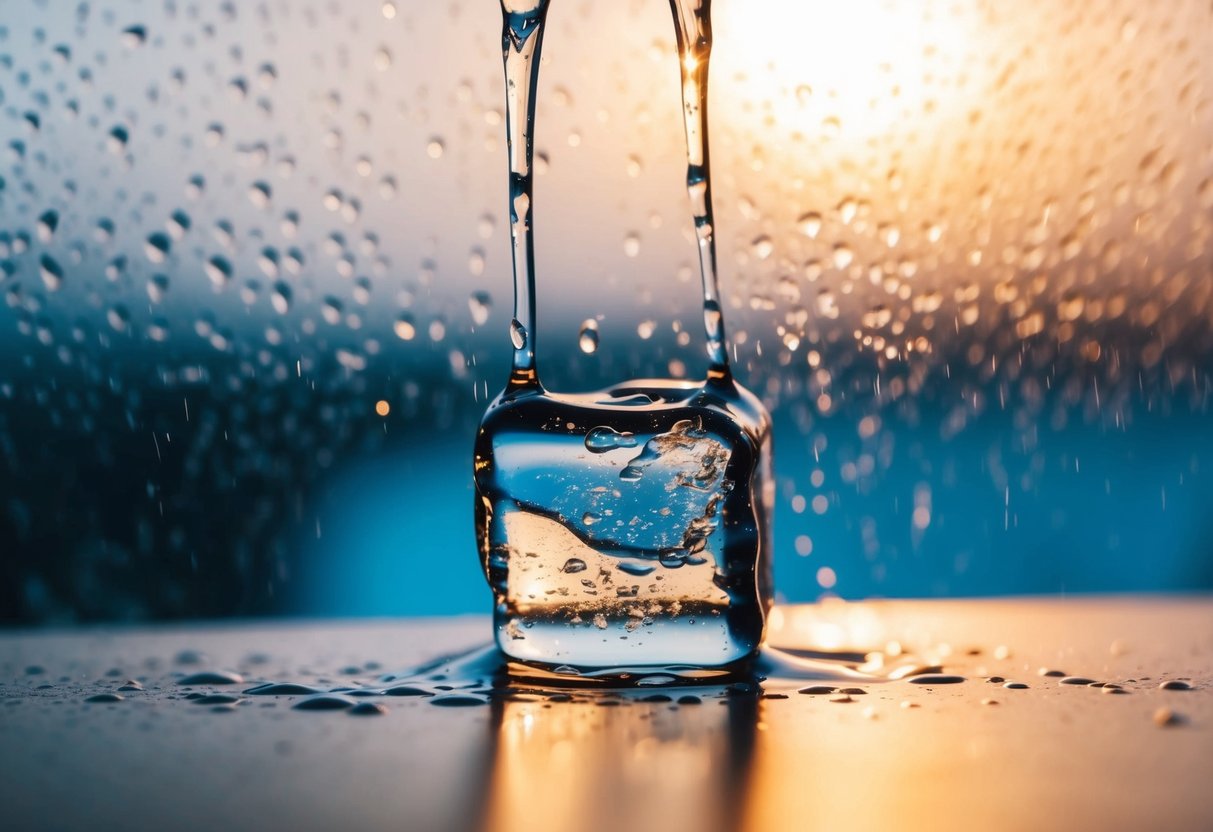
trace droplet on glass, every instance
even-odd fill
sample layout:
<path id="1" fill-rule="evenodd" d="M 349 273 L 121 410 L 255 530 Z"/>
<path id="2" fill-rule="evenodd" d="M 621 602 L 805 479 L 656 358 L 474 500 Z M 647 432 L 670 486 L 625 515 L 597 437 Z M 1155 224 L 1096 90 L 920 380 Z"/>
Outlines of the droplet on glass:
<path id="1" fill-rule="evenodd" d="M 811 239 L 817 238 L 822 226 L 822 218 L 820 213 L 814 211 L 802 214 L 797 221 L 797 227 L 803 234 Z"/>
<path id="2" fill-rule="evenodd" d="M 405 341 L 410 341 L 414 339 L 416 335 L 416 327 L 412 316 L 406 313 L 399 315 L 394 324 L 394 331 L 398 338 Z"/>
<path id="3" fill-rule="evenodd" d="M 468 301 L 469 309 L 474 323 L 478 326 L 483 326 L 489 319 L 491 308 L 491 297 L 488 292 L 482 291 L 478 291 L 471 294 Z"/>
<path id="4" fill-rule="evenodd" d="M 582 352 L 586 354 L 591 354 L 595 353 L 598 347 L 599 341 L 598 327 L 596 322 L 592 319 L 587 319 L 582 324 L 579 335 L 579 346 Z"/>
<path id="5" fill-rule="evenodd" d="M 146 41 L 147 35 L 146 28 L 142 25 L 133 25 L 123 29 L 121 36 L 121 42 L 124 47 L 128 49 L 135 49 L 142 46 Z"/>

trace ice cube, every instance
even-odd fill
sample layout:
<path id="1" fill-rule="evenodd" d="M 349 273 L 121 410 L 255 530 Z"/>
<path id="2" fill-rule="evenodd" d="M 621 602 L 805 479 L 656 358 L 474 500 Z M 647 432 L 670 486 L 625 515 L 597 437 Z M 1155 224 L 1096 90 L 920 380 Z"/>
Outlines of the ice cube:
<path id="1" fill-rule="evenodd" d="M 730 382 L 701 384 L 663 380 L 633 382 L 593 394 L 559 395 L 536 389 L 505 393 L 489 407 L 478 433 L 475 456 L 477 534 L 483 565 L 494 594 L 496 639 L 509 657 L 528 663 L 594 668 L 682 665 L 718 667 L 745 662 L 757 652 L 772 594 L 768 512 L 770 504 L 770 418 L 756 397 Z"/>

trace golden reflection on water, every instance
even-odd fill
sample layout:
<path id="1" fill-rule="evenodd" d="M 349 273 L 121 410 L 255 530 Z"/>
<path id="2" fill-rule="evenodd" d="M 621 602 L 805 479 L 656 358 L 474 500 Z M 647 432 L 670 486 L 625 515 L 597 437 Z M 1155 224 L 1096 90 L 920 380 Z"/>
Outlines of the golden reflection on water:
<path id="1" fill-rule="evenodd" d="M 788 649 L 821 648 L 799 634 L 838 638 L 838 652 L 937 659 L 968 682 L 939 686 L 870 681 L 844 702 L 827 695 L 797 695 L 792 686 L 766 683 L 764 695 L 728 695 L 723 688 L 574 692 L 570 702 L 530 693 L 493 701 L 478 744 L 462 746 L 479 760 L 450 795 L 462 814 L 450 828 L 508 832 L 643 830 L 711 832 L 731 830 L 1051 828 L 1058 818 L 1073 816 L 1077 828 L 1136 828 L 1122 819 L 1149 811 L 1167 788 L 1193 789 L 1207 771 L 1208 745 L 1195 728 L 1188 735 L 1161 731 L 1150 718 L 1156 682 L 1131 683 L 1144 658 L 1109 650 L 1111 635 L 1132 631 L 1145 652 L 1171 639 L 1170 673 L 1192 673 L 1204 637 L 1170 638 L 1178 621 L 1182 632 L 1207 632 L 1207 603 L 1173 611 L 1168 603 L 1125 605 L 1116 601 L 1059 602 L 1010 599 L 976 603 L 840 602 L 781 608 L 771 635 Z M 1122 680 L 1135 696 L 1105 696 L 1095 690 L 1043 681 L 1036 671 L 1039 660 L 1064 653 L 1068 669 Z M 1007 690 L 982 678 L 995 673 L 1029 682 L 1031 690 Z M 1163 750 L 1193 764 L 1159 768 Z M 1140 790 L 1123 790 L 1112 784 L 1139 781 Z M 688 693 L 700 696 L 697 705 L 675 701 Z M 1193 714 L 1202 700 L 1183 694 Z M 1172 806 L 1178 817 L 1202 811 Z M 656 693 L 674 701 L 637 701 Z"/>
<path id="2" fill-rule="evenodd" d="M 669 702 L 622 701 L 608 692 L 596 692 L 589 702 L 551 702 L 539 696 L 494 701 L 490 729 L 491 760 L 485 799 L 483 828 L 492 832 L 521 829 L 534 830 L 660 829 L 664 832 L 770 828 L 780 818 L 804 817 L 805 788 L 819 789 L 819 780 L 810 783 L 798 773 L 815 763 L 802 750 L 814 745 L 816 731 L 830 731 L 839 754 L 849 741 L 850 728 L 806 714 L 799 708 L 772 708 L 780 702 L 747 695 L 723 696 L 721 687 L 626 693 L 633 698 L 656 694 L 671 697 Z M 812 644 L 817 651 L 840 651 L 880 642 L 887 630 L 872 607 L 839 602 L 807 607 L 778 607 L 773 611 L 770 630 L 774 644 L 794 648 Z M 823 817 L 834 817 L 834 807 L 846 804 L 834 795 L 820 811 Z M 845 774 L 837 790 L 857 789 L 855 777 Z M 675 701 L 686 694 L 700 700 L 692 705 Z"/>
<path id="3" fill-rule="evenodd" d="M 648 704 L 610 707 L 599 704 L 507 701 L 494 704 L 495 753 L 483 827 L 494 832 L 523 829 L 535 832 L 606 829 L 696 830 L 702 832 L 736 828 L 744 805 L 761 702 L 753 697 L 733 697 L 726 699 L 706 699 L 699 705 Z"/>

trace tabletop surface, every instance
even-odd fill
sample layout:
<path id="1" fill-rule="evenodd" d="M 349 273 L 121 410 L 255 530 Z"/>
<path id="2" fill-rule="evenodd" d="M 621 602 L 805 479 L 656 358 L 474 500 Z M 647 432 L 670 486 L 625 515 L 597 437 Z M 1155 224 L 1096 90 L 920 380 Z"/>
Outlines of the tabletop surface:
<path id="1" fill-rule="evenodd" d="M 1210 829 L 1213 818 L 1213 597 L 1132 597 L 835 603 L 776 608 L 769 641 L 836 660 L 822 672 L 786 673 L 752 684 L 624 691 L 493 690 L 460 679 L 458 661 L 416 675 L 404 671 L 439 656 L 486 644 L 488 618 L 278 622 L 0 633 L 0 800 L 6 829 L 224 829 L 573 830 L 880 829 Z M 825 678 L 845 660 L 861 666 L 849 682 Z M 309 686 L 268 694 L 254 690 L 262 681 Z"/>

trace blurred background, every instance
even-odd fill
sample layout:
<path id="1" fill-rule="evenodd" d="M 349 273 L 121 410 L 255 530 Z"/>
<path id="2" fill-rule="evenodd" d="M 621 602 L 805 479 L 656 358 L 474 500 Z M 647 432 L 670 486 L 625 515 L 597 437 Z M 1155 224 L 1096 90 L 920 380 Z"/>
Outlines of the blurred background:
<path id="1" fill-rule="evenodd" d="M 498 3 L 304 0 L 236 2 L 6 0 L 0 26 L 0 621 L 19 624 L 262 615 L 416 615 L 489 611 L 472 531 L 471 442 L 481 412 L 507 376 L 510 275 Z M 991 3 L 716 1 L 711 133 L 724 297 L 738 375 L 774 412 L 776 581 L 781 599 L 1213 590 L 1213 10 L 1207 0 Z M 555 0 L 549 19 L 538 107 L 536 208 L 539 361 L 550 389 L 585 390 L 636 376 L 701 376 L 704 366 L 695 251 L 686 195 L 673 28 L 665 0 Z"/>

